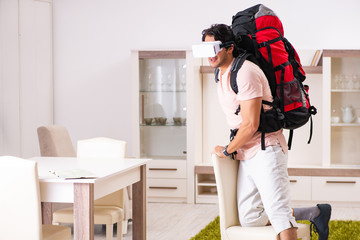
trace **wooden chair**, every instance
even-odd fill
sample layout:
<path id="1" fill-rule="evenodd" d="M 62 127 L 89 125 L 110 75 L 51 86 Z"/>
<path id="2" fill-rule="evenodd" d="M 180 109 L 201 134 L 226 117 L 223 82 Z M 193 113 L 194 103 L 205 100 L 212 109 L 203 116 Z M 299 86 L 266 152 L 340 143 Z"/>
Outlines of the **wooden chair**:
<path id="1" fill-rule="evenodd" d="M 214 154 L 212 158 L 215 176 L 217 188 L 219 205 L 221 239 L 224 240 L 277 240 L 277 235 L 272 226 L 256 227 L 241 227 L 239 220 L 237 206 L 237 177 L 239 161 L 234 161 L 229 157 L 220 159 Z M 305 240 L 310 240 L 310 229 L 309 225 L 303 224 L 298 224 L 297 235 L 298 233 L 298 238 Z"/>
<path id="2" fill-rule="evenodd" d="M 94 224 L 106 224 L 106 240 L 113 240 L 113 224 L 117 222 L 117 239 L 122 240 L 122 221 L 124 217 L 124 190 L 122 189 L 94 201 Z M 78 141 L 77 148 L 77 152 L 78 158 L 124 158 L 126 155 L 126 142 L 108 138 L 93 138 L 90 139 Z M 53 217 L 53 223 L 73 223 L 73 208 L 66 208 L 54 212 Z"/>
<path id="3" fill-rule="evenodd" d="M 37 164 L 35 161 L 22 159 L 21 158 L 6 156 L 2 156 L 0 159 L 0 190 L 1 194 L 0 201 L 0 210 L 1 214 L 0 223 L 1 228 L 0 235 L 0 239 L 23 240 L 71 240 L 71 231 L 70 227 L 49 225 L 42 225 L 40 194 L 40 190 L 38 177 Z M 16 224 L 20 222 L 22 224 Z"/>

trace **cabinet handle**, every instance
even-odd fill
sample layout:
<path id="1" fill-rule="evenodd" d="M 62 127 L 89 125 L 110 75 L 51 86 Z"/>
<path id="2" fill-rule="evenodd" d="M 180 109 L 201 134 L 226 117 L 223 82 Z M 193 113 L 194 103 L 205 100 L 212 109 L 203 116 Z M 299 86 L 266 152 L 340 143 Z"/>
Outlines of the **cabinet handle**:
<path id="1" fill-rule="evenodd" d="M 355 181 L 326 181 L 326 183 L 343 183 L 350 184 L 354 184 L 357 182 Z"/>
<path id="2" fill-rule="evenodd" d="M 173 190 L 177 190 L 177 187 L 163 187 L 153 186 L 149 186 L 149 189 L 158 189 Z"/>
<path id="3" fill-rule="evenodd" d="M 162 171 L 177 171 L 177 168 L 149 168 L 149 170 Z"/>
<path id="4" fill-rule="evenodd" d="M 296 180 L 290 180 L 290 183 L 296 183 L 298 181 Z"/>

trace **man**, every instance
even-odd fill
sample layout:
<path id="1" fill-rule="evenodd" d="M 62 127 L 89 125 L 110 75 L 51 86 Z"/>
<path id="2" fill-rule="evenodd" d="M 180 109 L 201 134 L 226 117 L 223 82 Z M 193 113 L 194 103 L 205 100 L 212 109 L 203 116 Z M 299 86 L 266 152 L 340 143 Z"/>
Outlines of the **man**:
<path id="1" fill-rule="evenodd" d="M 220 41 L 224 46 L 216 56 L 207 58 L 211 66 L 219 69 L 217 92 L 220 104 L 225 114 L 229 126 L 233 130 L 237 129 L 237 133 L 231 142 L 226 146 L 216 146 L 212 152 L 221 158 L 231 155 L 236 152 L 235 159 L 240 160 L 237 184 L 238 188 L 237 195 L 239 219 L 242 226 L 259 226 L 272 225 L 281 240 L 297 240 L 297 224 L 295 220 L 309 220 L 314 224 L 320 240 L 328 240 L 328 224 L 331 212 L 331 206 L 327 204 L 322 204 L 309 208 L 298 208 L 293 210 L 290 208 L 289 181 L 287 173 L 287 145 L 282 130 L 265 134 L 265 150 L 261 150 L 261 132 L 258 131 L 261 109 L 269 110 L 270 106 L 262 104 L 262 99 L 272 102 L 272 96 L 268 82 L 262 70 L 255 64 L 250 61 L 245 60 L 237 75 L 238 94 L 234 92 L 230 86 L 230 70 L 233 62 L 239 51 L 234 44 L 235 38 L 230 27 L 223 24 L 215 24 L 202 32 L 202 40 L 206 42 Z M 240 105 L 240 113 L 235 113 Z"/>

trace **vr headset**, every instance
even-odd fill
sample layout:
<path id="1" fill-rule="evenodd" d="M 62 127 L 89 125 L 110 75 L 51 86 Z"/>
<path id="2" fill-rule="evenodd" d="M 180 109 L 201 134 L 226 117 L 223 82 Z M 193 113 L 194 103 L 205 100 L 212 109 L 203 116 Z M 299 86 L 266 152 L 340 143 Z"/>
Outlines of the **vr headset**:
<path id="1" fill-rule="evenodd" d="M 215 57 L 218 53 L 222 51 L 224 47 L 227 47 L 232 46 L 230 45 L 235 43 L 232 41 L 223 43 L 220 41 L 213 41 L 211 42 L 203 42 L 202 44 L 192 45 L 193 56 L 196 58 L 211 57 Z"/>

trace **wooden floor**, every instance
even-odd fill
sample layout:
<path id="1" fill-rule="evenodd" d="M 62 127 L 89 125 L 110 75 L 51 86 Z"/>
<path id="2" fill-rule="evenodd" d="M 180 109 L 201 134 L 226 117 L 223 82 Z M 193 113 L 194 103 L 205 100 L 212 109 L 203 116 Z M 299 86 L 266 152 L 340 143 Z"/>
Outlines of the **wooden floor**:
<path id="1" fill-rule="evenodd" d="M 178 240 L 188 240 L 196 234 L 218 215 L 218 206 L 213 204 L 184 204 L 162 203 L 149 203 L 147 206 L 147 240 L 167 240 L 171 239 Z M 344 206 L 333 206 L 332 216 L 331 219 L 336 220 L 360 220 L 360 208 L 352 208 Z M 105 230 L 99 225 L 95 225 L 95 240 L 105 240 Z M 128 233 L 123 236 L 123 240 L 132 240 L 131 225 L 128 228 Z M 297 208 L 301 206 L 293 206 Z M 117 240 L 115 236 L 113 240 Z"/>
<path id="2" fill-rule="evenodd" d="M 190 204 L 160 203 L 148 203 L 147 208 L 147 240 L 188 240 L 194 236 L 218 215 L 218 206 L 214 204 Z M 99 225 L 95 225 L 95 240 L 105 240 L 105 230 Z M 128 228 L 128 233 L 123 236 L 123 240 L 132 240 L 132 227 L 130 224 Z M 116 235 L 114 231 L 114 237 Z M 116 237 L 113 239 L 116 240 Z"/>

